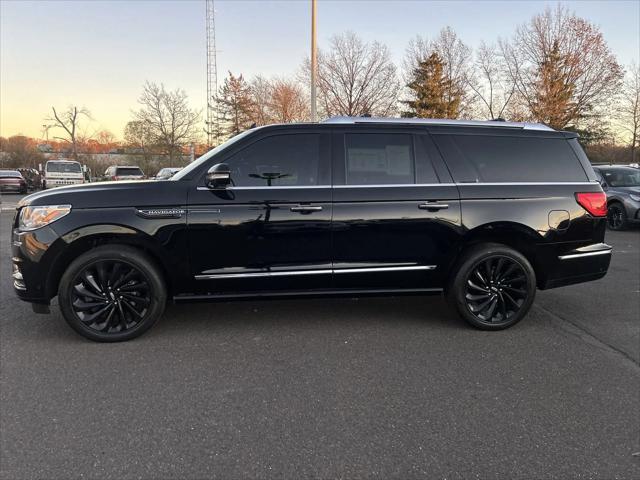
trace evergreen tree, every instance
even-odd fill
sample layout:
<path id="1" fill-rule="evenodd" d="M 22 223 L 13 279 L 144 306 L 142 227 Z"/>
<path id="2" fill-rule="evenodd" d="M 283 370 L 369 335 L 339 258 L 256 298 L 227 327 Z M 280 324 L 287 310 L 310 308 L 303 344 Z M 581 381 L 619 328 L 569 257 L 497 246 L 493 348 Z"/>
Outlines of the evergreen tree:
<path id="1" fill-rule="evenodd" d="M 425 60 L 420 61 L 412 73 L 412 80 L 407 86 L 412 92 L 414 99 L 401 102 L 408 106 L 408 110 L 402 113 L 402 117 L 437 118 L 457 118 L 459 114 L 462 92 L 456 92 L 450 79 L 447 79 L 444 73 L 444 63 L 441 57 L 435 52 L 429 55 Z M 454 94 L 450 95 L 453 90 Z"/>
<path id="2" fill-rule="evenodd" d="M 569 81 L 567 63 L 560 52 L 559 46 L 556 40 L 549 52 L 540 64 L 535 82 L 535 94 L 531 106 L 532 115 L 537 120 L 556 129 L 563 129 L 573 121 L 577 119 L 576 106 L 572 99 L 576 85 Z"/>
<path id="3" fill-rule="evenodd" d="M 251 87 L 244 79 L 242 74 L 236 77 L 230 71 L 228 76 L 225 80 L 216 99 L 219 108 L 221 134 L 227 136 L 233 136 L 246 130 L 254 123 L 253 116 L 254 107 L 251 92 Z"/>

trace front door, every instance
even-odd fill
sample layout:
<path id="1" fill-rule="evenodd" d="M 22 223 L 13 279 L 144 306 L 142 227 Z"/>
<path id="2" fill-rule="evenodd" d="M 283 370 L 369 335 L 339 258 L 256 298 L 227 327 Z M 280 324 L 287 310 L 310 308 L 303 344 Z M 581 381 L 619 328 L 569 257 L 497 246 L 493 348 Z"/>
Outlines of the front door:
<path id="1" fill-rule="evenodd" d="M 215 294 L 272 293 L 279 290 L 303 291 L 328 289 L 331 283 L 331 229 L 330 136 L 309 127 L 305 130 L 299 127 L 291 130 L 279 130 L 251 135 L 247 141 L 232 153 L 213 159 L 211 164 L 224 162 L 230 167 L 233 184 L 227 188 L 209 189 L 203 176 L 189 194 L 188 218 L 191 268 L 200 294 Z"/>
<path id="2" fill-rule="evenodd" d="M 460 205 L 458 192 L 428 135 L 395 130 L 383 129 L 368 131 L 360 128 L 344 131 L 337 143 L 345 146 L 334 161 L 334 201 L 333 224 L 334 259 L 334 284 L 336 288 L 360 290 L 420 290 L 441 288 L 443 276 L 443 264 L 460 235 Z"/>

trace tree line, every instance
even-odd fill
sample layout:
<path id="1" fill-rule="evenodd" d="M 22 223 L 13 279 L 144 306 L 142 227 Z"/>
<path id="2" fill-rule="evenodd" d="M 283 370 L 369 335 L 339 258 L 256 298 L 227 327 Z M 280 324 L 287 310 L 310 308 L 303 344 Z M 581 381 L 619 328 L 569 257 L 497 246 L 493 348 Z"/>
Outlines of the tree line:
<path id="1" fill-rule="evenodd" d="M 579 132 L 582 143 L 597 160 L 637 161 L 640 138 L 640 72 L 636 64 L 623 67 L 610 49 L 598 27 L 565 8 L 547 9 L 516 28 L 512 36 L 492 43 L 482 42 L 474 51 L 451 27 L 445 27 L 432 37 L 417 36 L 409 41 L 401 67 L 393 62 L 389 49 L 380 42 L 365 42 L 351 31 L 331 37 L 327 48 L 318 51 L 317 94 L 320 119 L 336 115 L 355 116 L 400 116 L 410 118 L 495 119 L 540 122 L 555 128 Z M 310 62 L 306 58 L 295 75 L 269 78 L 259 75 L 247 79 L 242 73 L 228 73 L 211 101 L 217 107 L 218 121 L 202 128 L 201 111 L 192 108 L 183 89 L 168 90 L 161 84 L 146 82 L 119 145 L 144 156 L 163 154 L 173 165 L 194 142 L 199 154 L 209 146 L 202 144 L 205 133 L 213 132 L 218 143 L 255 125 L 308 121 L 310 117 Z M 55 139 L 65 144 L 71 156 L 77 157 L 79 149 L 85 152 L 91 143 L 105 146 L 116 141 L 110 131 L 88 136 L 80 124 L 92 116 L 87 109 L 72 106 L 61 112 L 53 108 L 44 128 L 55 128 Z"/>

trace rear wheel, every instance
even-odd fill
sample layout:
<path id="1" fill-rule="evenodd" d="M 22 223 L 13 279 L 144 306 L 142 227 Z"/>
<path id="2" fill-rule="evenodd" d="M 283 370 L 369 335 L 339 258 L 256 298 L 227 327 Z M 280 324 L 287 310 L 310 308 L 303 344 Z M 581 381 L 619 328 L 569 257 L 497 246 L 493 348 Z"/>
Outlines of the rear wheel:
<path id="1" fill-rule="evenodd" d="M 516 250 L 500 244 L 482 244 L 468 251 L 464 256 L 449 288 L 449 301 L 462 318 L 475 327 L 487 330 L 498 330 L 510 327 L 526 316 L 534 300 L 536 288 L 535 272 L 526 258 Z"/>
<path id="2" fill-rule="evenodd" d="M 607 223 L 610 229 L 615 230 L 621 230 L 625 229 L 627 221 L 627 217 L 626 212 L 624 206 L 617 202 L 613 202 L 608 206 L 607 219 Z"/>
<path id="3" fill-rule="evenodd" d="M 151 327 L 163 313 L 166 301 L 166 290 L 159 270 L 152 260 L 143 252 L 133 248 L 119 245 L 99 247 L 78 257 L 66 270 L 61 280 L 59 290 L 59 301 L 61 310 L 65 319 L 76 332 L 94 341 L 111 342 L 128 340 L 139 336 Z"/>

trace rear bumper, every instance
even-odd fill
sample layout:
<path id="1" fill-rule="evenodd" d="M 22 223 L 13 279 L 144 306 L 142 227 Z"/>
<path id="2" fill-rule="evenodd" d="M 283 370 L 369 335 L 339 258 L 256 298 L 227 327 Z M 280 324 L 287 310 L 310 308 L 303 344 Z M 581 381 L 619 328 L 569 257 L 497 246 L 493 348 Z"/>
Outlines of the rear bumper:
<path id="1" fill-rule="evenodd" d="M 549 259 L 551 264 L 547 277 L 543 280 L 539 286 L 540 289 L 546 289 L 590 281 L 600 279 L 606 275 L 610 263 L 612 252 L 612 247 L 603 243 L 599 243 L 589 245 L 565 252 L 556 256 L 554 260 Z"/>

